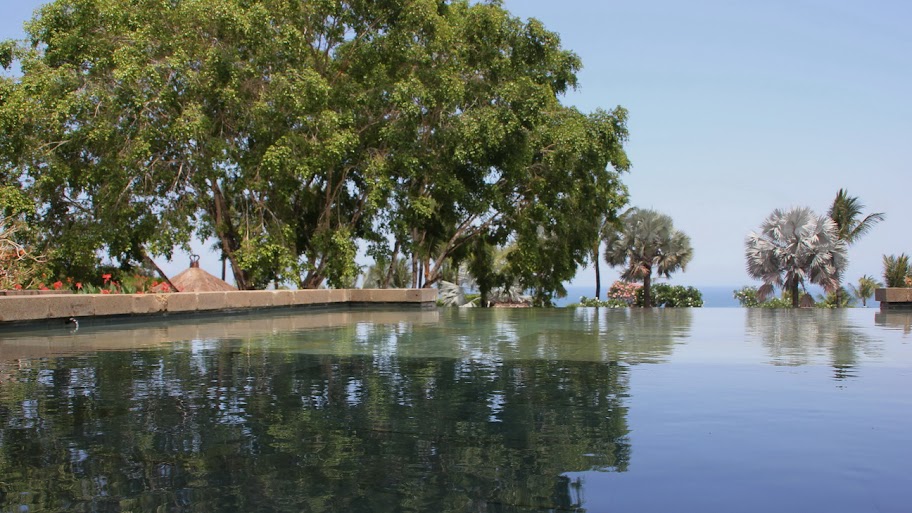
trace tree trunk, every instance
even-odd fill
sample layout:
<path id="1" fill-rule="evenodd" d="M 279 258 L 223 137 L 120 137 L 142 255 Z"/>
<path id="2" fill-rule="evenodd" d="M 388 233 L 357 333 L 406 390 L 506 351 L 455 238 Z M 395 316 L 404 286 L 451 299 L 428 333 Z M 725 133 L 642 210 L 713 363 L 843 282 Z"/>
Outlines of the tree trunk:
<path id="1" fill-rule="evenodd" d="M 173 292 L 180 292 L 170 279 L 161 269 L 147 253 L 144 247 L 141 247 L 140 250 L 142 259 L 146 264 L 151 266 L 156 272 L 168 285 Z"/>
<path id="2" fill-rule="evenodd" d="M 599 250 L 599 243 L 595 247 L 594 256 L 593 263 L 594 261 L 595 271 L 596 286 L 595 293 L 595 299 L 598 300 L 600 299 L 600 279 Z"/>
<path id="3" fill-rule="evenodd" d="M 250 286 L 247 274 L 240 266 L 237 261 L 236 252 L 240 247 L 239 238 L 230 218 L 228 205 L 217 183 L 213 181 L 210 186 L 213 194 L 210 206 L 211 214 L 214 220 L 216 234 L 220 240 L 221 246 L 225 254 L 231 263 L 236 285 L 239 290 L 248 290 Z"/>
<path id="4" fill-rule="evenodd" d="M 643 308 L 652 308 L 651 297 L 651 267 L 648 273 L 644 278 L 643 295 L 644 293 Z"/>
<path id="5" fill-rule="evenodd" d="M 799 308 L 799 304 L 798 283 L 796 282 L 791 285 L 791 294 L 792 308 Z"/>
<path id="6" fill-rule="evenodd" d="M 389 268 L 383 281 L 380 287 L 384 289 L 388 288 L 392 278 L 398 260 L 399 252 L 401 246 L 401 242 L 397 239 L 393 250 Z"/>

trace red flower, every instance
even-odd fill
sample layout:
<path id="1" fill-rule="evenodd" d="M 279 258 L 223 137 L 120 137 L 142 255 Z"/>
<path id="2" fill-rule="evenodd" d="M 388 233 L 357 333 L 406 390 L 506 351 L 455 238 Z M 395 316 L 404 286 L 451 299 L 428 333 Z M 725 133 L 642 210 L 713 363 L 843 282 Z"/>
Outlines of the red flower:
<path id="1" fill-rule="evenodd" d="M 62 282 L 58 280 L 52 284 L 54 290 L 59 290 L 63 287 L 63 283 Z"/>
<path id="2" fill-rule="evenodd" d="M 76 282 L 75 287 L 76 285 L 77 290 L 81 290 L 82 289 L 82 285 L 81 282 Z"/>
<path id="3" fill-rule="evenodd" d="M 108 273 L 109 274 L 103 274 L 102 277 L 104 279 L 104 283 L 106 283 L 111 279 L 112 275 Z"/>
<path id="4" fill-rule="evenodd" d="M 16 284 L 14 287 L 15 290 L 22 290 L 23 288 L 21 284 Z"/>
<path id="5" fill-rule="evenodd" d="M 111 291 L 107 289 L 104 289 L 100 292 L 103 294 L 110 294 L 111 292 Z"/>
<path id="6" fill-rule="evenodd" d="M 50 289 L 42 283 L 42 284 L 39 285 L 39 290 L 46 291 Z"/>
<path id="7" fill-rule="evenodd" d="M 162 283 L 162 291 L 167 293 L 171 291 L 171 288 L 168 283 Z"/>

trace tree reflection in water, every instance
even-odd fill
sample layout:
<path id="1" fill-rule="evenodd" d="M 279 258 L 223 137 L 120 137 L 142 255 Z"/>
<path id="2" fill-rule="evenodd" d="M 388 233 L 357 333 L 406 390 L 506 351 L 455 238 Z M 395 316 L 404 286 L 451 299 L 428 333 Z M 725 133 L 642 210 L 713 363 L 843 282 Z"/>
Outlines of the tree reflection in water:
<path id="1" fill-rule="evenodd" d="M 877 356 L 882 352 L 881 341 L 872 340 L 861 328 L 852 326 L 848 313 L 843 309 L 822 310 L 818 309 L 769 309 L 754 308 L 746 310 L 746 330 L 749 335 L 759 340 L 769 353 L 774 365 L 798 366 L 813 363 L 820 357 L 826 357 L 834 371 L 833 378 L 839 381 L 854 377 L 860 355 Z"/>
<path id="2" fill-rule="evenodd" d="M 563 474 L 580 470 L 625 471 L 630 459 L 626 401 L 629 391 L 629 364 L 659 360 L 671 353 L 676 337 L 685 335 L 688 324 L 681 313 L 578 311 L 574 317 L 538 309 L 527 313 L 471 312 L 453 310 L 441 325 L 354 322 L 327 328 L 243 339 L 214 339 L 91 354 L 22 359 L 0 363 L 9 380 L 0 385 L 0 502 L 4 509 L 110 511 L 582 511 L 580 489 Z"/>

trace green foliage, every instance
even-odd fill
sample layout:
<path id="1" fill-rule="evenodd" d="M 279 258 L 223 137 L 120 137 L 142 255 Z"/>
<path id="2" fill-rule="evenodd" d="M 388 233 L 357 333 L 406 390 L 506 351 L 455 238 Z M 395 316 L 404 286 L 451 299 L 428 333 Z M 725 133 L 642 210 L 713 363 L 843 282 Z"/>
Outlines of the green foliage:
<path id="1" fill-rule="evenodd" d="M 734 291 L 734 296 L 743 308 L 768 308 L 772 309 L 785 308 L 792 308 L 791 292 L 787 291 L 783 291 L 780 297 L 769 297 L 769 293 L 764 298 L 757 287 L 750 286 L 746 286 Z M 803 295 L 809 298 L 808 294 Z"/>
<path id="2" fill-rule="evenodd" d="M 836 291 L 829 292 L 824 295 L 819 295 L 815 306 L 819 308 L 845 308 L 854 306 L 855 302 L 855 298 L 842 286 Z"/>
<path id="3" fill-rule="evenodd" d="M 580 299 L 579 303 L 570 305 L 568 307 L 594 307 L 617 308 L 626 308 L 631 305 L 626 300 L 613 298 L 609 298 L 605 300 L 601 300 L 596 298 L 589 298 L 583 295 Z"/>
<path id="4" fill-rule="evenodd" d="M 853 295 L 862 302 L 862 306 L 866 307 L 867 299 L 873 295 L 876 288 L 882 288 L 884 285 L 871 276 L 863 275 L 858 281 L 858 285 L 850 285 L 849 287 Z"/>
<path id="5" fill-rule="evenodd" d="M 759 296 L 757 287 L 745 286 L 740 289 L 733 291 L 733 296 L 739 303 L 741 307 L 750 308 L 761 306 L 761 302 Z"/>
<path id="6" fill-rule="evenodd" d="M 674 228 L 672 219 L 666 215 L 650 209 L 632 209 L 621 217 L 622 229 L 617 231 L 609 230 L 605 237 L 606 247 L 605 260 L 611 267 L 623 267 L 621 277 L 625 280 L 643 280 L 643 290 L 644 306 L 649 307 L 653 305 L 652 301 L 651 284 L 653 272 L 660 276 L 669 277 L 672 273 L 685 270 L 694 253 L 688 235 Z"/>
<path id="7" fill-rule="evenodd" d="M 376 258 L 375 262 L 369 266 L 365 273 L 362 288 L 408 288 L 412 280 L 411 272 L 408 267 L 407 262 L 402 258 L 398 258 L 394 264 L 384 256 Z"/>
<path id="8" fill-rule="evenodd" d="M 20 81 L 0 80 L 0 171 L 3 184 L 24 177 L 47 248 L 66 248 L 52 255 L 60 272 L 86 273 L 101 252 L 120 262 L 138 261 L 147 254 L 167 256 L 193 238 L 216 237 L 241 289 L 285 279 L 305 288 L 350 285 L 358 271 L 354 261 L 359 240 L 382 246 L 386 240 L 427 269 L 426 287 L 441 279 L 443 269 L 469 259 L 476 240 L 495 246 L 515 243 L 507 266 L 495 277 L 470 264 L 483 291 L 513 281 L 545 303 L 560 292 L 598 238 L 598 226 L 589 220 L 614 213 L 628 201 L 618 175 L 630 167 L 625 151 L 627 113 L 622 107 L 586 114 L 560 104 L 559 97 L 575 85 L 581 61 L 537 21 L 514 18 L 497 2 L 412 2 L 406 9 L 397 2 L 286 2 L 278 0 L 157 2 L 56 0 L 42 7 L 27 29 L 30 43 L 0 49 L 3 65 L 15 55 L 24 71 Z"/>
<path id="9" fill-rule="evenodd" d="M 857 197 L 850 197 L 845 189 L 840 189 L 829 210 L 828 215 L 836 225 L 839 238 L 850 245 L 867 233 L 877 224 L 885 219 L 885 213 L 874 213 L 861 218 L 864 206 Z M 837 308 L 850 305 L 851 301 L 842 295 L 845 290 L 840 286 L 836 286 L 832 303 L 828 300 L 824 301 L 825 304 L 832 304 Z M 841 282 L 842 269 L 837 270 L 837 280 Z"/>
<path id="10" fill-rule="evenodd" d="M 273 283 L 282 283 L 296 275 L 296 258 L 289 253 L 286 246 L 265 235 L 261 235 L 254 239 L 245 240 L 236 253 L 236 262 L 246 271 L 249 282 L 254 288 L 264 288 Z"/>
<path id="11" fill-rule="evenodd" d="M 840 189 L 827 214 L 836 224 L 839 238 L 851 244 L 867 233 L 877 224 L 885 219 L 885 213 L 872 213 L 860 219 L 864 205 L 860 203 L 859 198 L 848 196 L 846 189 Z"/>
<path id="12" fill-rule="evenodd" d="M 892 255 L 888 256 L 884 254 L 883 259 L 883 276 L 886 287 L 905 287 L 909 286 L 905 278 L 912 277 L 912 265 L 908 256 L 903 253 L 898 256 Z"/>
<path id="13" fill-rule="evenodd" d="M 694 287 L 690 286 L 672 285 L 663 283 L 655 284 L 651 287 L 651 300 L 648 304 L 652 306 L 672 308 L 677 307 L 703 307 L 702 293 Z M 643 307 L 648 307 L 645 299 L 645 287 L 638 289 L 634 306 Z"/>

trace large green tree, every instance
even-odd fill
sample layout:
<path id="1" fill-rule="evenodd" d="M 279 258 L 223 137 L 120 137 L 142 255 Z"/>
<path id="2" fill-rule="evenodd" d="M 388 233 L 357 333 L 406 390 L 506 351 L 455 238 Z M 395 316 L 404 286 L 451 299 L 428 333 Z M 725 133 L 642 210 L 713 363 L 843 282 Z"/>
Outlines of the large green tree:
<path id="1" fill-rule="evenodd" d="M 807 207 L 797 207 L 786 211 L 775 209 L 762 224 L 759 231 L 750 233 L 746 239 L 745 250 L 747 271 L 750 276 L 764 282 L 759 291 L 761 298 L 768 296 L 776 286 L 790 292 L 792 307 L 799 307 L 799 289 L 804 289 L 807 282 L 823 286 L 828 293 L 839 287 L 839 273 L 846 265 L 846 242 L 839 237 L 836 225 L 830 217 L 817 215 Z"/>
<path id="2" fill-rule="evenodd" d="M 436 283 L 445 267 L 468 258 L 480 239 L 489 244 L 519 243 L 514 270 L 527 286 L 555 290 L 597 235 L 578 219 L 619 208 L 627 200 L 617 174 L 629 167 L 622 146 L 626 138 L 626 113 L 622 108 L 587 115 L 559 104 L 558 97 L 576 84 L 579 57 L 561 47 L 559 38 L 536 21 L 521 22 L 495 2 L 408 0 L 376 2 L 287 2 L 280 0 L 188 0 L 138 3 L 127 0 L 57 0 L 43 7 L 27 27 L 28 42 L 3 46 L 3 64 L 19 61 L 23 76 L 3 82 L 0 103 L 0 176 L 5 184 L 25 185 L 37 206 L 48 246 L 56 249 L 55 260 L 66 270 L 89 266 L 100 251 L 124 261 L 169 254 L 195 236 L 216 238 L 241 289 L 286 280 L 302 287 L 349 284 L 358 272 L 354 260 L 359 241 L 367 241 L 372 253 L 395 265 L 401 253 L 411 256 L 415 278 L 425 287 Z M 567 243 L 537 246 L 532 241 L 567 236 Z"/>
<path id="3" fill-rule="evenodd" d="M 679 270 L 685 270 L 687 264 L 692 259 L 693 251 L 689 237 L 684 233 L 674 228 L 671 217 L 651 209 L 632 209 L 622 216 L 622 229 L 614 231 L 609 230 L 606 236 L 606 245 L 605 260 L 611 267 L 623 267 L 621 277 L 626 280 L 635 280 L 643 282 L 644 307 L 651 307 L 651 286 L 653 273 L 667 277 Z"/>

